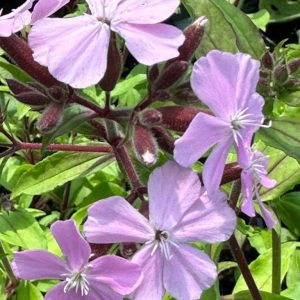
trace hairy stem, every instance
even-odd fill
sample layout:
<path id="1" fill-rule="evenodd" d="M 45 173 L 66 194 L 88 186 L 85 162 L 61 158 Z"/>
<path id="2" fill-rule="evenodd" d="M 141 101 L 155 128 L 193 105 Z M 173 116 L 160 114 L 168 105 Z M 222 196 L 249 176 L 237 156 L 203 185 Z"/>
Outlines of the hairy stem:
<path id="1" fill-rule="evenodd" d="M 0 258 L 4 268 L 10 280 L 13 285 L 13 286 L 17 286 L 18 282 L 18 281 L 13 272 L 10 264 L 7 258 L 6 254 L 2 245 L 1 240 L 0 243 Z"/>
<path id="2" fill-rule="evenodd" d="M 272 293 L 276 294 L 280 294 L 281 290 L 281 245 L 280 234 L 275 231 L 277 230 L 273 229 L 272 230 Z"/>

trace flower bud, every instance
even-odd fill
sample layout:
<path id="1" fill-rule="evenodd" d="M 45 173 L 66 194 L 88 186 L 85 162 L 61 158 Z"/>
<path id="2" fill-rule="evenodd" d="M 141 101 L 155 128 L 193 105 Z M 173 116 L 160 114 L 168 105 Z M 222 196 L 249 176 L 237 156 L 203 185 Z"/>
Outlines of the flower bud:
<path id="1" fill-rule="evenodd" d="M 6 79 L 8 86 L 12 92 L 16 95 L 25 92 L 34 92 L 37 90 L 31 86 L 20 82 L 13 79 Z"/>
<path id="2" fill-rule="evenodd" d="M 188 63 L 185 61 L 179 61 L 177 60 L 166 66 L 157 80 L 155 84 L 155 91 L 167 89 L 175 83 L 181 78 L 182 78 L 188 68 Z"/>
<path id="3" fill-rule="evenodd" d="M 99 84 L 101 88 L 105 91 L 112 91 L 114 88 L 120 76 L 122 67 L 122 58 L 119 50 L 117 44 L 116 36 L 115 33 L 111 33 L 110 42 L 108 51 L 107 64 L 107 68 L 104 76 L 100 82 Z"/>
<path id="4" fill-rule="evenodd" d="M 146 108 L 139 113 L 138 117 L 140 124 L 148 128 L 150 128 L 161 123 L 162 119 L 162 114 L 157 110 L 153 108 Z"/>
<path id="5" fill-rule="evenodd" d="M 37 91 L 33 92 L 23 92 L 16 95 L 15 96 L 16 99 L 21 102 L 28 105 L 35 107 L 36 107 L 37 110 L 39 107 L 43 107 L 49 103 L 50 101 L 50 99 L 43 94 Z"/>
<path id="6" fill-rule="evenodd" d="M 196 107 L 180 106 L 167 106 L 159 108 L 159 110 L 162 114 L 162 124 L 168 129 L 183 132 L 186 130 L 193 119 L 199 112 L 210 113 L 207 111 Z"/>
<path id="7" fill-rule="evenodd" d="M 273 80 L 279 85 L 283 85 L 287 82 L 289 74 L 288 75 L 288 70 L 286 65 L 284 64 L 278 64 L 274 69 L 272 76 L 273 76 Z"/>
<path id="8" fill-rule="evenodd" d="M 290 74 L 296 73 L 299 69 L 300 65 L 300 60 L 299 58 L 295 58 L 295 59 L 290 60 L 287 64 L 288 69 Z"/>
<path id="9" fill-rule="evenodd" d="M 52 132 L 59 125 L 61 121 L 63 116 L 64 106 L 63 104 L 53 102 L 46 108 L 40 117 L 36 125 L 38 131 L 42 133 L 43 134 L 47 134 Z"/>
<path id="10" fill-rule="evenodd" d="M 158 78 L 159 74 L 159 69 L 157 64 L 156 64 L 152 66 L 151 66 L 148 71 L 148 80 L 149 82 L 153 82 Z"/>
<path id="11" fill-rule="evenodd" d="M 160 148 L 165 151 L 173 155 L 174 145 L 174 140 L 173 138 L 166 129 L 160 126 L 158 126 L 151 128 L 151 129 L 157 141 Z"/>
<path id="12" fill-rule="evenodd" d="M 178 86 L 174 92 L 172 96 L 172 100 L 177 104 L 182 105 L 189 103 L 190 104 L 195 103 L 199 103 L 199 100 L 193 91 L 190 85 L 190 83 L 186 84 L 185 82 L 185 84 Z"/>
<path id="13" fill-rule="evenodd" d="M 156 163 L 157 159 L 158 151 L 158 147 L 155 139 L 153 135 L 149 129 L 137 123 L 134 127 L 133 132 L 133 146 L 137 159 L 141 162 L 146 165 L 151 165 Z"/>
<path id="14" fill-rule="evenodd" d="M 63 88 L 59 86 L 53 86 L 48 89 L 47 93 L 53 102 L 62 103 L 63 103 L 67 102 L 69 95 L 67 91 Z"/>
<path id="15" fill-rule="evenodd" d="M 268 50 L 263 56 L 261 60 L 262 66 L 266 68 L 271 70 L 273 69 L 274 61 L 274 60 L 270 52 Z"/>

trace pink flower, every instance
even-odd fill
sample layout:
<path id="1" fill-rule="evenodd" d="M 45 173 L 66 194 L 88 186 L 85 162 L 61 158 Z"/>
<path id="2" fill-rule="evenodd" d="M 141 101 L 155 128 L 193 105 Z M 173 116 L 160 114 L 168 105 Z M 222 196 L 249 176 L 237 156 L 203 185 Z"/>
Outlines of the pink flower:
<path id="1" fill-rule="evenodd" d="M 23 4 L 15 9 L 10 13 L 6 15 L 0 16 L 0 37 L 7 37 L 21 30 L 26 26 L 35 22 L 43 18 L 45 18 L 53 14 L 63 6 L 71 0 L 39 0 L 35 5 L 32 13 L 28 10 L 32 8 L 32 7 L 35 0 L 28 0 Z"/>
<path id="2" fill-rule="evenodd" d="M 233 54 L 217 50 L 213 50 L 196 62 L 194 66 L 191 78 L 191 84 L 194 91 L 200 100 L 210 108 L 214 115 L 210 115 L 202 113 L 197 114 L 182 137 L 175 142 L 174 156 L 176 161 L 183 166 L 189 166 L 195 162 L 206 152 L 213 146 L 216 145 L 204 165 L 203 177 L 204 185 L 209 193 L 213 192 L 219 188 L 227 156 L 232 144 L 237 150 L 243 146 L 243 141 L 251 139 L 254 133 L 262 125 L 264 118 L 262 111 L 264 100 L 256 91 L 256 87 L 259 77 L 259 62 L 251 58 L 249 55 L 240 53 Z"/>
<path id="3" fill-rule="evenodd" d="M 150 176 L 148 185 L 149 203 L 149 221 L 136 210 L 124 199 L 120 197 L 112 197 L 99 201 L 90 207 L 87 220 L 84 225 L 84 229 L 87 239 L 92 243 L 109 243 L 126 242 L 143 243 L 141 249 L 133 256 L 132 261 L 140 265 L 144 274 L 144 278 L 140 285 L 132 294 L 133 299 L 154 300 L 161 300 L 166 290 L 174 297 L 185 300 L 198 299 L 203 290 L 211 286 L 217 277 L 216 268 L 214 264 L 206 254 L 192 247 L 190 243 L 196 241 L 211 243 L 223 241 L 229 238 L 235 227 L 236 218 L 234 213 L 228 205 L 222 193 L 215 194 L 213 198 L 209 198 L 204 190 L 203 191 L 197 174 L 172 162 L 168 162 L 154 171 Z"/>
<path id="4" fill-rule="evenodd" d="M 253 194 L 254 194 L 258 202 L 261 214 L 268 228 L 272 228 L 275 226 L 276 222 L 270 211 L 266 209 L 259 194 L 259 190 L 258 189 L 260 184 L 267 188 L 271 188 L 276 185 L 276 181 L 267 177 L 266 167 L 268 163 L 268 158 L 258 151 L 252 151 L 248 146 L 244 145 L 245 148 L 239 151 L 239 164 L 243 169 L 241 174 L 241 178 L 243 199 L 241 210 L 247 215 L 251 217 L 255 216 L 255 212 L 253 202 Z"/>
<path id="5" fill-rule="evenodd" d="M 87 0 L 91 14 L 85 14 L 77 17 L 61 19 L 55 18 L 41 20 L 34 25 L 29 36 L 29 43 L 34 53 L 34 59 L 41 64 L 48 67 L 51 74 L 60 81 L 67 83 L 76 88 L 83 88 L 98 83 L 104 75 L 107 67 L 107 57 L 110 38 L 110 31 L 114 31 L 124 38 L 126 47 L 141 64 L 150 65 L 170 59 L 179 55 L 178 49 L 183 43 L 184 37 L 181 31 L 174 27 L 166 24 L 157 24 L 170 16 L 175 10 L 179 4 L 180 0 L 153 0 L 149 1 L 143 0 Z"/>
<path id="6" fill-rule="evenodd" d="M 120 300 L 124 298 L 120 295 L 128 294 L 134 290 L 141 279 L 141 272 L 138 265 L 116 256 L 103 256 L 89 262 L 91 251 L 89 244 L 83 239 L 75 225 L 74 221 L 70 220 L 66 221 L 57 221 L 51 226 L 51 230 L 63 253 L 64 259 L 44 250 L 30 250 L 14 253 L 13 269 L 15 273 L 19 278 L 27 280 L 50 279 L 58 279 L 63 281 L 46 293 L 45 300 L 93 300 L 97 299 L 114 300 Z"/>

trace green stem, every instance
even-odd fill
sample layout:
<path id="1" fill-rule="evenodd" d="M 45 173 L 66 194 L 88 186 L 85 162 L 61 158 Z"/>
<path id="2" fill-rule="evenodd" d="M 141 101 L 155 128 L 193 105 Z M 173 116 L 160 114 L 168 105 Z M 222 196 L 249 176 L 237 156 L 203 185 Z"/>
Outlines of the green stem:
<path id="1" fill-rule="evenodd" d="M 280 234 L 275 231 L 277 230 L 273 229 L 272 230 L 272 293 L 275 294 L 280 294 L 281 290 L 281 245 Z"/>
<path id="2" fill-rule="evenodd" d="M 0 243 L 0 258 L 4 268 L 10 280 L 13 285 L 13 286 L 17 286 L 18 282 L 18 281 L 13 272 L 10 264 L 7 258 L 6 254 L 2 245 L 1 240 Z"/>
<path id="3" fill-rule="evenodd" d="M 70 181 L 66 183 L 64 188 L 63 201 L 61 210 L 61 214 L 60 219 L 63 220 L 65 219 L 67 210 L 68 208 L 70 194 L 71 188 L 71 183 Z"/>

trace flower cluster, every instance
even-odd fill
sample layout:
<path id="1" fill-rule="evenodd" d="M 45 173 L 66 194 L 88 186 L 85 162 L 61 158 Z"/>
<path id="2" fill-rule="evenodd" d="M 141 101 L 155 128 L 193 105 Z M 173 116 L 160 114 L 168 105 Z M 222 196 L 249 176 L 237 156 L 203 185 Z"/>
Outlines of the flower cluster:
<path id="1" fill-rule="evenodd" d="M 277 182 L 268 178 L 266 157 L 252 147 L 254 135 L 260 127 L 266 127 L 263 112 L 264 100 L 256 91 L 259 75 L 259 62 L 242 53 L 232 54 L 215 49 L 196 61 L 193 67 L 190 83 L 193 92 L 209 110 L 197 113 L 183 135 L 175 142 L 174 161 L 167 162 L 153 171 L 148 179 L 148 210 L 141 212 L 122 197 L 114 196 L 98 201 L 89 207 L 87 221 L 83 224 L 84 238 L 80 233 L 73 220 L 57 221 L 51 227 L 51 231 L 61 250 L 63 258 L 44 250 L 27 250 L 15 253 L 12 265 L 16 276 L 24 280 L 57 279 L 61 282 L 46 293 L 46 300 L 94 300 L 98 299 L 117 300 L 125 296 L 135 300 L 161 300 L 166 292 L 181 300 L 198 300 L 204 289 L 211 287 L 218 276 L 215 264 L 207 254 L 197 249 L 199 242 L 206 243 L 224 242 L 232 235 L 236 225 L 235 211 L 229 207 L 226 195 L 219 190 L 228 154 L 234 147 L 241 169 L 242 201 L 240 210 L 251 217 L 255 215 L 253 197 L 257 199 L 260 212 L 268 228 L 274 227 L 276 222 L 271 213 L 264 205 L 259 194 L 260 185 L 271 189 Z M 0 36 L 8 37 L 28 25 L 32 25 L 28 38 L 34 60 L 49 70 L 50 74 L 65 85 L 51 89 L 52 93 L 62 91 L 65 99 L 61 104 L 52 94 L 51 98 L 62 114 L 72 88 L 83 88 L 100 83 L 110 71 L 111 66 L 118 63 L 108 59 L 113 48 L 123 64 L 116 36 L 121 37 L 125 46 L 138 62 L 150 66 L 166 61 L 159 81 L 159 68 L 152 67 L 149 73 L 154 85 L 148 89 L 158 95 L 162 95 L 164 89 L 173 85 L 188 69 L 188 62 L 197 47 L 184 39 L 190 37 L 198 39 L 204 31 L 183 33 L 174 26 L 161 23 L 174 13 L 179 4 L 180 0 L 87 0 L 88 11 L 80 16 L 61 18 L 49 17 L 69 2 L 65 0 L 50 1 L 46 0 L 27 0 L 24 4 L 10 13 L 0 17 Z M 156 156 L 147 149 L 152 147 L 159 152 L 151 129 L 161 122 L 162 118 L 155 109 L 140 113 L 140 119 L 135 121 L 133 135 L 153 138 L 153 143 L 148 144 L 142 140 L 135 147 L 146 164 L 156 164 Z M 128 261 L 116 255 L 107 255 L 94 258 L 90 244 L 135 243 L 138 249 Z M 39 95 L 48 106 L 49 91 L 41 95 L 41 89 L 31 86 L 29 91 L 25 85 L 15 84 L 15 90 L 26 88 L 18 93 L 20 99 Z M 198 176 L 190 167 L 213 147 L 205 162 L 202 175 L 203 186 Z M 208 21 L 204 17 L 198 20 L 197 27 L 203 26 Z M 170 79 L 170 70 L 182 70 Z M 42 122 L 37 122 L 41 133 L 49 132 L 42 128 Z M 115 77 L 119 76 L 118 66 L 114 69 Z M 152 124 L 152 113 L 157 120 Z M 147 112 L 151 121 L 147 120 Z"/>

